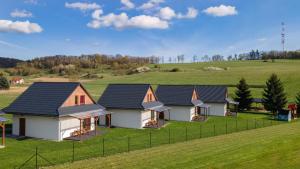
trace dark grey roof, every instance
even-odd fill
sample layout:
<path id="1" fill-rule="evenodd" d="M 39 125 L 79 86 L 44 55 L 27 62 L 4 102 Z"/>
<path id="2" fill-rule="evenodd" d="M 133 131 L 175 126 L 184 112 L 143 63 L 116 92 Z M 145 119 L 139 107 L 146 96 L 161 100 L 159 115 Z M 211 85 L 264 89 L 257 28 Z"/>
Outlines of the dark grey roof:
<path id="1" fill-rule="evenodd" d="M 73 106 L 67 107 L 62 107 L 58 109 L 59 115 L 61 116 L 77 113 L 83 112 L 96 111 L 103 111 L 105 108 L 98 104 L 88 104 L 86 105 Z"/>
<path id="2" fill-rule="evenodd" d="M 106 108 L 123 109 L 144 109 L 142 105 L 143 100 L 149 88 L 151 88 L 150 84 L 109 84 L 102 95 L 98 101 L 98 103 Z"/>
<path id="3" fill-rule="evenodd" d="M 4 113 L 17 114 L 39 115 L 52 116 L 58 116 L 59 114 L 58 109 L 71 94 L 80 84 L 79 82 L 35 82 L 9 106 L 3 109 Z"/>
<path id="4" fill-rule="evenodd" d="M 251 100 L 255 103 L 263 103 L 263 99 L 261 98 L 254 98 Z"/>
<path id="5" fill-rule="evenodd" d="M 160 85 L 157 87 L 156 94 L 156 95 L 159 101 L 163 102 L 165 105 L 169 105 L 188 106 L 193 106 L 192 99 L 193 92 L 195 88 L 193 85 Z"/>
<path id="6" fill-rule="evenodd" d="M 196 89 L 198 93 L 200 100 L 201 100 L 205 103 L 226 103 L 227 87 L 222 85 L 196 85 Z"/>
<path id="7" fill-rule="evenodd" d="M 142 103 L 142 105 L 144 108 L 145 109 L 150 109 L 156 107 L 160 107 L 164 105 L 164 104 L 158 101 L 154 101 L 152 102 L 148 102 Z"/>
<path id="8" fill-rule="evenodd" d="M 0 122 L 4 122 L 8 121 L 6 118 L 2 117 L 0 117 Z"/>

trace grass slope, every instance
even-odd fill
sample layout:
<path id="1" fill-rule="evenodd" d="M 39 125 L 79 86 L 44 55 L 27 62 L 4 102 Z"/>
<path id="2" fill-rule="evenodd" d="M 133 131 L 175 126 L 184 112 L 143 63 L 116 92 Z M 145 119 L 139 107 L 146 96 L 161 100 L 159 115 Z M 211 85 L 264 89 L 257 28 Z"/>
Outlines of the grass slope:
<path id="1" fill-rule="evenodd" d="M 88 90 L 95 99 L 98 99 L 108 83 L 140 83 L 163 84 L 218 84 L 233 85 L 237 84 L 241 77 L 245 77 L 249 84 L 256 85 L 264 85 L 266 80 L 272 73 L 276 73 L 281 78 L 288 96 L 289 101 L 293 101 L 297 92 L 300 91 L 300 65 L 300 60 L 276 60 L 275 62 L 249 61 L 212 62 L 198 63 L 172 64 L 162 64 L 160 69 L 154 68 L 154 64 L 149 66 L 153 68 L 151 72 L 136 74 L 132 75 L 114 76 L 107 72 L 106 73 L 98 72 L 105 77 L 104 78 L 83 83 Z M 20 94 L 8 93 L 4 94 L 0 93 L 0 108 L 4 108 L 15 98 Z M 261 97 L 262 89 L 253 88 L 252 91 L 254 97 Z M 222 71 L 206 71 L 205 68 L 211 66 L 227 69 Z M 181 72 L 168 72 L 173 68 L 180 68 Z M 233 95 L 235 88 L 229 88 L 230 95 Z M 27 77 L 25 81 L 30 82 L 33 77 Z"/>
<path id="2" fill-rule="evenodd" d="M 296 123 L 286 124 L 242 132 L 208 138 L 170 145 L 161 146 L 145 150 L 140 150 L 106 157 L 80 161 L 70 164 L 66 164 L 49 168 L 62 169 L 66 169 L 68 168 L 77 169 L 86 168 L 84 169 L 101 168 L 120 168 L 124 169 L 145 168 L 199 168 L 253 168 L 299 168 L 300 164 L 300 149 L 298 148 L 300 145 L 299 139 L 300 139 L 299 131 L 300 127 L 300 122 L 294 122 Z"/>

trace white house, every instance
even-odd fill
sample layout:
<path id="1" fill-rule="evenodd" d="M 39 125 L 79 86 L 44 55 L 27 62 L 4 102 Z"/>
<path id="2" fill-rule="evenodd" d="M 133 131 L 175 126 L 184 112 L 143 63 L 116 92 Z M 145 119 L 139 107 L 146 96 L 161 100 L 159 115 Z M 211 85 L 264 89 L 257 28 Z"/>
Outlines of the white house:
<path id="1" fill-rule="evenodd" d="M 96 103 L 80 83 L 74 82 L 37 82 L 33 84 L 9 106 L 3 109 L 5 113 L 13 115 L 12 135 L 31 137 L 59 141 L 72 136 L 79 136 L 95 131 L 98 118 L 102 114 L 104 114 L 104 108 Z"/>
<path id="2" fill-rule="evenodd" d="M 150 84 L 110 84 L 106 89 L 100 98 L 98 102 L 101 105 L 105 107 L 107 111 L 112 113 L 110 115 L 106 115 L 106 120 L 100 120 L 100 125 L 110 125 L 116 127 L 132 128 L 136 128 L 138 129 L 146 127 L 161 127 L 164 123 L 165 113 L 169 109 L 160 102 L 157 99 Z"/>
<path id="3" fill-rule="evenodd" d="M 199 96 L 200 100 L 204 102 L 206 104 L 210 105 L 210 108 L 209 115 L 218 116 L 226 116 L 227 110 L 228 100 L 227 98 L 228 94 L 227 87 L 222 85 L 196 85 L 195 87 Z"/>
<path id="4" fill-rule="evenodd" d="M 198 116 L 203 114 L 207 115 L 208 111 L 208 106 L 204 104 L 200 99 L 199 101 L 199 96 L 195 88 L 195 86 L 191 85 L 159 85 L 156 90 L 156 94 L 159 100 L 163 102 L 166 106 L 170 107 L 170 114 L 167 118 L 171 120 L 182 121 L 192 121 L 194 117 L 194 116 Z"/>
<path id="5" fill-rule="evenodd" d="M 26 83 L 25 82 L 25 80 L 23 78 L 19 77 L 13 77 L 10 81 L 11 84 L 14 85 L 18 85 Z"/>

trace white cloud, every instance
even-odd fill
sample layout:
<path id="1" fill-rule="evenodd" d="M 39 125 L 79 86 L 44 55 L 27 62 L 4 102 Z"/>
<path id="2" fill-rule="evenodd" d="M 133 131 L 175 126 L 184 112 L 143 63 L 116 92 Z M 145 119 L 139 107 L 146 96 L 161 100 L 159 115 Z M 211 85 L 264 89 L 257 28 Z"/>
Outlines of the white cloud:
<path id="1" fill-rule="evenodd" d="M 129 20 L 130 24 L 128 25 L 135 27 L 143 28 L 148 29 L 167 29 L 169 26 L 168 22 L 160 20 L 160 18 L 146 15 L 141 15 L 133 17 Z"/>
<path id="2" fill-rule="evenodd" d="M 267 41 L 267 38 L 259 38 L 256 40 L 262 42 Z"/>
<path id="3" fill-rule="evenodd" d="M 129 0 L 121 0 L 121 2 L 125 7 L 125 9 L 131 9 L 135 8 L 135 4 Z"/>
<path id="4" fill-rule="evenodd" d="M 16 9 L 10 13 L 11 17 L 17 17 L 21 18 L 32 17 L 33 16 L 31 12 L 24 10 L 20 10 Z"/>
<path id="5" fill-rule="evenodd" d="M 176 13 L 175 12 L 172 8 L 168 7 L 163 7 L 165 8 L 161 8 L 158 15 L 160 18 L 167 20 L 169 20 L 175 17 L 176 17 Z"/>
<path id="6" fill-rule="evenodd" d="M 16 21 L 4 20 L 0 20 L 0 32 L 15 32 L 28 34 L 35 33 L 39 33 L 43 31 L 43 30 L 40 25 L 39 25 L 36 23 L 32 23 L 28 21 Z"/>
<path id="7" fill-rule="evenodd" d="M 30 4 L 34 4 L 34 5 L 38 4 L 38 0 L 25 0 L 24 3 Z"/>
<path id="8" fill-rule="evenodd" d="M 95 10 L 92 14 L 92 18 L 98 20 L 100 20 L 100 16 L 103 14 L 103 10 L 102 9 L 99 9 Z"/>
<path id="9" fill-rule="evenodd" d="M 143 4 L 139 7 L 139 9 L 146 10 L 148 10 L 155 7 L 158 7 L 160 3 L 164 3 L 166 1 L 162 0 L 149 0 L 149 1 Z"/>
<path id="10" fill-rule="evenodd" d="M 238 12 L 234 6 L 230 6 L 220 5 L 221 6 L 210 7 L 202 11 L 208 15 L 210 15 L 220 17 L 233 15 L 237 15 L 238 13 Z"/>
<path id="11" fill-rule="evenodd" d="M 129 18 L 127 14 L 123 12 L 124 13 L 118 14 L 110 13 L 110 14 L 103 16 L 102 16 L 97 19 L 96 18 L 87 24 L 88 27 L 96 29 L 98 28 L 105 27 L 114 27 L 118 29 L 126 28 L 127 27 L 131 27 L 147 29 L 166 29 L 169 27 L 169 23 L 166 21 L 164 21 L 157 17 L 145 15 L 140 15 Z"/>
<path id="12" fill-rule="evenodd" d="M 191 19 L 196 18 L 198 14 L 198 10 L 192 7 L 189 7 L 187 13 L 185 14 L 180 13 L 176 14 L 176 13 L 172 8 L 168 7 L 165 7 L 160 9 L 157 15 L 162 19 L 166 20 L 170 20 L 174 18 L 183 19 Z"/>
<path id="13" fill-rule="evenodd" d="M 14 48 L 23 49 L 28 49 L 22 46 L 17 45 L 12 43 L 0 40 L 0 45 L 2 45 Z"/>
<path id="14" fill-rule="evenodd" d="M 66 2 L 65 5 L 66 8 L 77 9 L 78 9 L 82 11 L 94 10 L 99 9 L 102 7 L 96 3 L 86 3 L 80 2 L 70 3 Z"/>
<path id="15" fill-rule="evenodd" d="M 178 18 L 181 18 L 179 19 L 184 18 L 189 19 L 196 18 L 198 14 L 198 10 L 192 7 L 189 7 L 187 12 L 188 13 L 184 14 L 179 13 L 178 15 Z"/>

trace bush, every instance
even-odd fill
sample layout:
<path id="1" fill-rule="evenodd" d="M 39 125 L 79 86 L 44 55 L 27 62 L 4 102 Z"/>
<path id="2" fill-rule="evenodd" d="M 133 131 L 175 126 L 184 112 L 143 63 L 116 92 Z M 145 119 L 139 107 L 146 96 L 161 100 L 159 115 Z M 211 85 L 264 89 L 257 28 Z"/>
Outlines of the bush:
<path id="1" fill-rule="evenodd" d="M 180 69 L 178 68 L 174 68 L 169 71 L 171 72 L 180 72 Z"/>
<path id="2" fill-rule="evenodd" d="M 9 89 L 10 87 L 10 85 L 7 79 L 8 78 L 3 77 L 5 76 L 0 76 L 0 89 Z"/>

